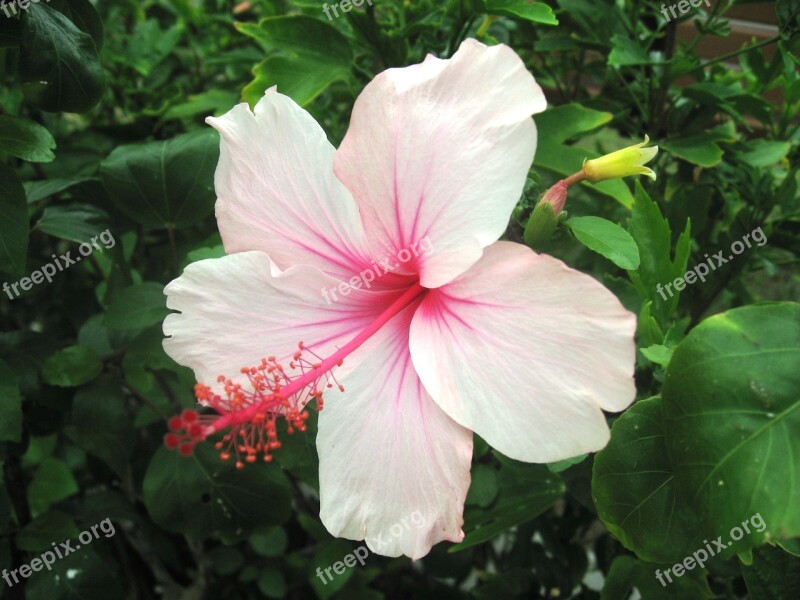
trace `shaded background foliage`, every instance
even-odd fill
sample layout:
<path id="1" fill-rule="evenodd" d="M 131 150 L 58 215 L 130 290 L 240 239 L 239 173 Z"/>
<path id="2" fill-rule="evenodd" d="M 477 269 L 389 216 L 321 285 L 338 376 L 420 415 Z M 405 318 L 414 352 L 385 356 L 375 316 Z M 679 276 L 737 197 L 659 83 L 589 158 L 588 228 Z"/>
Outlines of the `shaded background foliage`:
<path id="1" fill-rule="evenodd" d="M 800 586 L 800 363 L 798 144 L 800 6 L 793 0 L 758 5 L 777 14 L 779 34 L 723 55 L 699 59 L 698 44 L 730 34 L 729 1 L 693 9 L 694 38 L 679 42 L 675 20 L 665 24 L 656 3 L 632 1 L 381 0 L 328 21 L 318 1 L 259 0 L 236 4 L 227 0 L 50 0 L 0 19 L 0 271 L 10 284 L 107 229 L 117 241 L 44 283 L 0 304 L 0 569 L 12 569 L 108 517 L 116 524 L 116 535 L 96 541 L 11 589 L 0 583 L 0 596 L 12 598 L 519 598 L 795 598 Z M 427 53 L 448 57 L 466 36 L 513 46 L 545 89 L 551 108 L 537 118 L 540 149 L 506 237 L 527 241 L 605 282 L 639 318 L 636 380 L 639 402 L 613 421 L 612 442 L 602 452 L 549 465 L 524 465 L 499 455 L 477 438 L 463 544 L 438 546 L 419 562 L 374 556 L 324 586 L 314 572 L 342 559 L 359 544 L 331 538 L 319 521 L 314 422 L 306 435 L 291 435 L 272 463 L 237 472 L 206 446 L 185 460 L 160 447 L 167 416 L 193 404 L 193 374 L 164 355 L 160 325 L 167 312 L 162 287 L 190 262 L 224 254 L 213 218 L 213 174 L 219 139 L 202 121 L 242 100 L 252 104 L 273 84 L 307 108 L 338 145 L 345 132 L 355 97 L 376 72 L 421 61 Z M 575 188 L 551 240 L 532 239 L 530 216 L 540 192 L 590 158 L 639 140 L 646 132 L 661 146 L 655 183 L 611 181 Z M 747 535 L 722 555 L 663 588 L 653 576 L 757 513 L 768 529 Z M 701 282 L 665 299 L 655 290 L 760 227 L 769 242 L 749 249 Z"/>

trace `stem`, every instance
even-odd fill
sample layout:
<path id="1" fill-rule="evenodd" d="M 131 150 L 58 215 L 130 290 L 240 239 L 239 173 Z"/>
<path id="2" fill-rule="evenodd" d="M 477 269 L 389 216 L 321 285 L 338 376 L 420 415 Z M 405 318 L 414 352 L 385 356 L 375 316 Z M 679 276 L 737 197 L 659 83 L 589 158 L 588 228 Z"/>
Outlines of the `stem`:
<path id="1" fill-rule="evenodd" d="M 479 38 L 486 34 L 487 31 L 495 19 L 496 17 L 489 15 L 487 15 L 484 19 L 482 23 L 476 32 L 476 38 Z"/>
<path id="2" fill-rule="evenodd" d="M 584 180 L 586 176 L 583 170 L 582 170 L 575 173 L 564 179 L 564 182 L 568 188 Z"/>
<path id="3" fill-rule="evenodd" d="M 772 44 L 780 40 L 780 34 L 773 37 L 762 41 L 745 48 L 727 53 L 706 62 L 685 72 L 684 75 L 695 72 L 713 64 L 727 60 L 749 51 Z"/>

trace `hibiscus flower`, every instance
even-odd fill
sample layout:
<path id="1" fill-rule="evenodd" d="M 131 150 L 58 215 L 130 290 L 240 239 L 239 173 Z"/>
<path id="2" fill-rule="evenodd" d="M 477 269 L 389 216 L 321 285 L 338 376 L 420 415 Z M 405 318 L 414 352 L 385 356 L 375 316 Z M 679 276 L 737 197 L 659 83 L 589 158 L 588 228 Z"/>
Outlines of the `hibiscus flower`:
<path id="1" fill-rule="evenodd" d="M 229 432 L 217 445 L 224 459 L 235 454 L 240 466 L 259 457 L 269 460 L 278 446 L 275 419 L 285 416 L 291 428 L 304 428 L 306 401 L 325 396 L 318 424 L 321 520 L 332 535 L 361 541 L 385 556 L 423 557 L 439 540 L 462 541 L 463 507 L 469 485 L 474 431 L 505 456 L 528 462 L 550 462 L 601 449 L 610 437 L 603 410 L 622 411 L 634 400 L 634 318 L 602 284 L 557 260 L 515 243 L 499 241 L 521 192 L 535 153 L 537 134 L 532 115 L 546 109 L 545 96 L 518 56 L 504 44 L 490 47 L 468 39 L 449 60 L 428 56 L 423 63 L 380 73 L 357 98 L 346 136 L 337 151 L 312 117 L 287 97 L 270 88 L 252 112 L 245 103 L 208 122 L 221 133 L 221 155 L 215 178 L 217 218 L 227 256 L 193 263 L 165 289 L 173 313 L 164 321 L 165 349 L 172 359 L 195 370 L 199 400 L 218 414 L 199 418 L 190 412 L 175 422 L 169 443 L 189 451 L 194 443 L 219 432 Z M 391 529 L 414 515 L 415 526 Z M 390 272 L 378 268 L 390 256 Z"/>

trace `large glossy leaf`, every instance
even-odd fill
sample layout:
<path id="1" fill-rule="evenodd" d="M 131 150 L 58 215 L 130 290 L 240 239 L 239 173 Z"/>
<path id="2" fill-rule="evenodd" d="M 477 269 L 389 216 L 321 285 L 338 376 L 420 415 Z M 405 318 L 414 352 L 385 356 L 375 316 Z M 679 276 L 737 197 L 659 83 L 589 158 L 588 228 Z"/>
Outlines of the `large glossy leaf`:
<path id="1" fill-rule="evenodd" d="M 53 150 L 56 146 L 55 140 L 46 128 L 35 122 L 24 118 L 5 115 L 0 115 L 0 152 L 4 152 L 30 162 L 51 162 L 55 157 Z"/>
<path id="2" fill-rule="evenodd" d="M 678 345 L 667 368 L 663 392 L 666 440 L 677 482 L 686 502 L 693 504 L 703 516 L 709 535 L 723 534 L 758 513 L 767 527 L 760 532 L 752 528 L 732 548 L 740 553 L 762 542 L 765 537 L 786 538 L 800 535 L 800 419 L 800 303 L 767 303 L 735 309 L 706 319 Z"/>
<path id="3" fill-rule="evenodd" d="M 214 203 L 213 178 L 219 154 L 218 134 L 210 129 L 205 129 L 163 141 L 117 147 L 101 165 L 101 175 L 103 183 L 115 203 L 127 216 L 149 228 L 182 227 L 197 222 L 212 212 Z"/>
<path id="4" fill-rule="evenodd" d="M 29 232 L 29 221 L 24 189 L 14 170 L 6 165 L 0 164 L 0 269 L 17 276 L 24 274 L 27 251 Z"/>
<path id="5" fill-rule="evenodd" d="M 310 17 L 295 15 L 293 16 L 267 17 L 257 25 L 246 23 L 236 24 L 239 31 L 254 38 L 266 51 L 279 53 L 268 57 L 254 69 L 255 79 L 243 91 L 243 98 L 253 106 L 262 96 L 266 90 L 276 84 L 278 91 L 292 97 L 299 105 L 306 105 L 335 81 L 349 81 L 352 58 L 352 52 L 346 38 L 332 25 Z"/>
<path id="6" fill-rule="evenodd" d="M 679 577 L 672 577 L 671 583 L 662 572 L 671 565 L 660 565 L 641 562 L 629 556 L 617 556 L 612 564 L 600 596 L 600 600 L 618 600 L 636 597 L 648 600 L 703 600 L 715 597 L 709 587 L 703 570 L 694 570 Z M 638 591 L 638 596 L 631 596 L 634 589 Z M 660 572 L 663 585 L 656 576 Z"/>
<path id="7" fill-rule="evenodd" d="M 650 562 L 675 562 L 690 554 L 698 546 L 697 531 L 698 518 L 689 504 L 678 502 L 674 477 L 666 450 L 661 398 L 641 399 L 615 421 L 611 431 L 611 439 L 607 447 L 598 453 L 593 464 L 592 493 L 598 514 L 606 526 L 626 547 L 635 552 L 640 559 Z"/>
<path id="8" fill-rule="evenodd" d="M 47 0 L 49 6 L 57 10 L 65 15 L 82 31 L 90 35 L 95 43 L 98 51 L 102 48 L 104 40 L 104 29 L 102 20 L 94 7 L 89 0 Z"/>
<path id="9" fill-rule="evenodd" d="M 96 43 L 90 34 L 81 31 L 67 16 L 41 2 L 31 5 L 22 15 L 19 69 L 20 78 L 26 98 L 33 104 L 46 111 L 87 112 L 99 101 L 103 93 L 105 83 Z"/>
<path id="10" fill-rule="evenodd" d="M 280 524 L 291 515 L 291 497 L 287 481 L 277 465 L 258 464 L 248 465 L 245 472 L 237 470 L 231 461 L 222 462 L 211 444 L 201 443 L 191 458 L 185 458 L 165 448 L 160 448 L 152 458 L 143 482 L 144 499 L 148 512 L 155 522 L 166 529 L 186 534 L 198 539 L 215 536 L 231 541 L 246 539 L 255 527 Z"/>

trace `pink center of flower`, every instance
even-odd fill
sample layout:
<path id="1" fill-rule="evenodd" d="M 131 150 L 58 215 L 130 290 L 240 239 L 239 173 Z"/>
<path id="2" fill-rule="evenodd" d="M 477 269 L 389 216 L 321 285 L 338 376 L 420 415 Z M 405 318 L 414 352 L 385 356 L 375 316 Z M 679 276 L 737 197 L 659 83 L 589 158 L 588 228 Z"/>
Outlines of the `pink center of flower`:
<path id="1" fill-rule="evenodd" d="M 237 468 L 243 468 L 246 463 L 255 463 L 260 455 L 265 462 L 272 461 L 272 451 L 280 448 L 281 443 L 278 439 L 277 421 L 282 415 L 287 421 L 287 433 L 292 434 L 295 430 L 304 431 L 309 414 L 303 407 L 316 397 L 318 411 L 323 409 L 323 391 L 336 385 L 342 392 L 345 388 L 336 381 L 332 371 L 391 319 L 427 291 L 418 282 L 411 286 L 374 320 L 351 340 L 327 358 L 320 357 L 302 342 L 298 342 L 298 349 L 292 356 L 287 369 L 272 356 L 262 359 L 258 366 L 241 368 L 241 373 L 247 377 L 250 386 L 245 387 L 222 375 L 216 380 L 224 386 L 224 397 L 214 393 L 209 386 L 198 383 L 195 387 L 195 395 L 200 403 L 213 409 L 216 414 L 201 414 L 189 409 L 168 421 L 170 432 L 164 436 L 164 444 L 184 456 L 191 456 L 196 444 L 217 433 L 228 430 L 215 445 L 222 460 L 229 460 L 235 456 Z"/>

